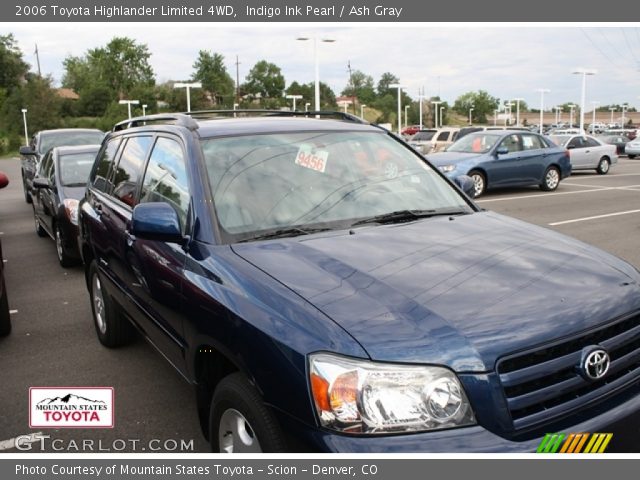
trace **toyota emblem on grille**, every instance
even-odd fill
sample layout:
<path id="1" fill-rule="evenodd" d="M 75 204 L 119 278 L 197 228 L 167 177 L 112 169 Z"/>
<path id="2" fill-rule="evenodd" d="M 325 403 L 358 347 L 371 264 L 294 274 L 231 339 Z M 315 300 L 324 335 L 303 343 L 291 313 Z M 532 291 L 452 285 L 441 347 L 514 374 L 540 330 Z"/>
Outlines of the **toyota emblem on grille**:
<path id="1" fill-rule="evenodd" d="M 606 350 L 600 347 L 591 347 L 583 350 L 580 366 L 580 370 L 584 378 L 594 381 L 603 378 L 606 374 L 610 366 L 610 357 Z"/>

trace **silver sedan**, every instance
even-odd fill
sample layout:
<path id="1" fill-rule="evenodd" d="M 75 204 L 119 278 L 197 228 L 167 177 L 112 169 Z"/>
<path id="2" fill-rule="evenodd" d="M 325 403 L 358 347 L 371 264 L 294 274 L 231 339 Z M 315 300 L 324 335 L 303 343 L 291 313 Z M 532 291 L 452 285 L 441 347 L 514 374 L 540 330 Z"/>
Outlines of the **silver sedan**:
<path id="1" fill-rule="evenodd" d="M 573 171 L 578 170 L 583 170 L 594 169 L 600 174 L 605 174 L 609 172 L 610 167 L 618 162 L 618 157 L 615 145 L 606 144 L 591 136 L 587 135 L 553 135 L 548 137 L 559 146 L 566 148 L 570 154 L 570 159 Z"/>

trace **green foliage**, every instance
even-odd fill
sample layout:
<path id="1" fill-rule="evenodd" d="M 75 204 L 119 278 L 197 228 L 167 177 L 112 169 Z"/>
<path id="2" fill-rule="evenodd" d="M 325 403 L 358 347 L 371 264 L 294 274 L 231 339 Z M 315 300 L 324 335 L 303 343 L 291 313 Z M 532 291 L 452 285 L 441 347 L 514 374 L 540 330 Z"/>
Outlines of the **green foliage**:
<path id="1" fill-rule="evenodd" d="M 205 90 L 211 93 L 213 102 L 217 105 L 222 105 L 228 107 L 232 107 L 235 99 L 235 83 L 225 67 L 223 55 L 200 49 L 198 57 L 193 66 L 194 70 L 193 79 L 201 82 Z"/>
<path id="2" fill-rule="evenodd" d="M 22 53 L 17 46 L 15 39 L 11 33 L 7 35 L 0 35 L 0 88 L 8 92 L 15 88 L 19 87 L 21 81 L 28 71 L 28 66 L 22 58 Z"/>
<path id="3" fill-rule="evenodd" d="M 493 116 L 494 110 L 496 110 L 500 104 L 499 99 L 492 96 L 482 89 L 476 92 L 468 92 L 457 98 L 453 106 L 453 110 L 459 114 L 468 118 L 470 108 L 473 108 L 472 115 L 472 119 L 473 123 L 487 123 L 487 116 Z M 525 111 L 526 105 L 522 100 L 520 103 L 520 112 Z"/>
<path id="4" fill-rule="evenodd" d="M 286 94 L 291 95 L 303 95 L 302 99 L 297 101 L 298 110 L 304 110 L 305 103 L 310 103 L 309 109 L 312 110 L 315 108 L 315 83 L 311 82 L 306 84 L 300 84 L 295 81 L 286 89 Z M 320 82 L 320 110 L 332 110 L 337 108 L 335 94 L 332 90 L 326 83 Z"/>
<path id="5" fill-rule="evenodd" d="M 280 98 L 285 88 L 285 80 L 280 68 L 274 64 L 261 60 L 253 66 L 248 75 L 242 89 L 244 93 L 264 99 L 269 98 Z"/>
<path id="6" fill-rule="evenodd" d="M 81 90 L 78 91 L 79 97 L 77 108 L 79 114 L 86 116 L 100 116 L 104 115 L 109 105 L 114 99 L 113 93 L 109 87 L 103 84 L 95 83 L 96 84 L 91 84 Z"/>
<path id="7" fill-rule="evenodd" d="M 361 104 L 371 104 L 375 101 L 377 96 L 374 87 L 374 82 L 372 77 L 358 70 L 354 70 L 351 75 L 348 84 L 342 92 L 342 96 L 356 97 Z"/>

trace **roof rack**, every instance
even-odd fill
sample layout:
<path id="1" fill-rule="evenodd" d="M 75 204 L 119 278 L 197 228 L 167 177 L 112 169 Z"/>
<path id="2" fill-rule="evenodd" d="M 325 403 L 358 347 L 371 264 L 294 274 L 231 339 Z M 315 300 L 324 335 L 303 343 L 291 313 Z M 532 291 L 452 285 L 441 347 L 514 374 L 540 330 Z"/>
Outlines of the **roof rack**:
<path id="1" fill-rule="evenodd" d="M 276 110 L 252 109 L 238 109 L 234 110 L 205 110 L 177 113 L 157 114 L 138 117 L 125 120 L 118 123 L 112 128 L 114 132 L 145 125 L 162 123 L 171 124 L 182 126 L 191 130 L 197 130 L 199 126 L 195 119 L 213 119 L 218 117 L 222 117 L 226 118 L 230 117 L 265 116 L 288 117 L 325 118 L 329 117 L 361 124 L 369 124 L 369 123 L 354 115 L 349 114 L 345 112 L 331 111 L 298 111 Z"/>
<path id="2" fill-rule="evenodd" d="M 198 123 L 187 114 L 179 113 L 170 113 L 168 114 L 156 114 L 132 118 L 118 123 L 114 126 L 112 131 L 118 131 L 145 125 L 161 123 L 179 125 L 193 131 L 198 129 Z"/>
<path id="3" fill-rule="evenodd" d="M 369 123 L 356 116 L 345 112 L 333 111 L 300 111 L 278 110 L 252 109 L 238 109 L 234 110 L 202 110 L 183 113 L 192 117 L 201 119 L 208 118 L 214 118 L 217 116 L 222 116 L 226 117 L 231 116 L 241 117 L 254 116 L 267 116 L 290 117 L 328 117 L 364 124 Z"/>

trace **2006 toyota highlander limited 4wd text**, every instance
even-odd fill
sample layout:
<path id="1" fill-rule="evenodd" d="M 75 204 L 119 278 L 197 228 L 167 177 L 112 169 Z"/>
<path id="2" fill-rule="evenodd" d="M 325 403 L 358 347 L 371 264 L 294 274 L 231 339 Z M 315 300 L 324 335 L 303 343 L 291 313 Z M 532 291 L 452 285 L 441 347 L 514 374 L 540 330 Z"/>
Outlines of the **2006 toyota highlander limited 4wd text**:
<path id="1" fill-rule="evenodd" d="M 118 124 L 102 143 L 80 209 L 80 239 L 97 336 L 102 344 L 114 348 L 131 340 L 135 328 L 194 386 L 201 425 L 215 452 L 299 451 L 352 452 L 533 452 L 546 432 L 614 432 L 609 450 L 640 451 L 640 273 L 632 266 L 600 250 L 551 231 L 478 208 L 463 191 L 474 191 L 468 176 L 450 181 L 407 144 L 388 132 L 345 115 L 233 112 L 140 117 Z"/>

